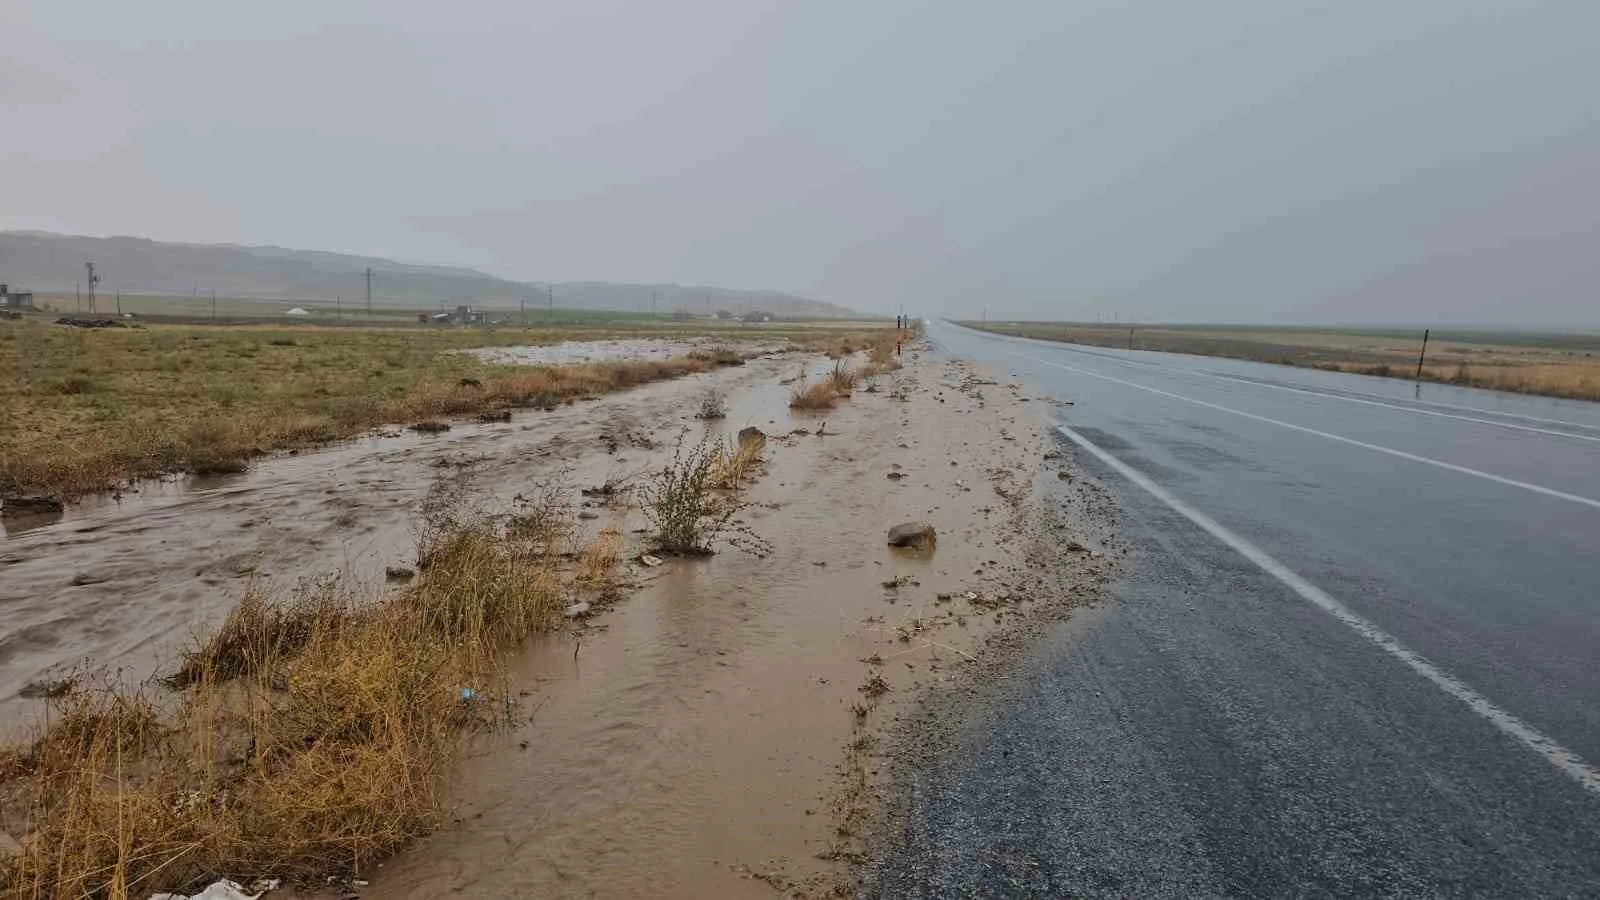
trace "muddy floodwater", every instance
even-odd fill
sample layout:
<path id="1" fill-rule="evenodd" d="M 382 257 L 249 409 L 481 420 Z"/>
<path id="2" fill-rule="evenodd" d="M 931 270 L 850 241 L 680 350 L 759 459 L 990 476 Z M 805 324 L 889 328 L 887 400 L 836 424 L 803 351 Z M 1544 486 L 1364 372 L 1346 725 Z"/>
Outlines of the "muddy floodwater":
<path id="1" fill-rule="evenodd" d="M 0 716 L 13 731 L 36 707 L 17 698 L 27 686 L 87 664 L 137 681 L 170 664 L 195 635 L 215 627 L 253 582 L 268 590 L 288 589 L 305 580 L 333 576 L 378 591 L 386 566 L 413 564 L 423 499 L 434 481 L 466 466 L 474 469 L 475 502 L 489 512 L 507 508 L 515 495 L 535 483 L 561 474 L 575 486 L 600 483 L 611 468 L 646 463 L 643 447 L 658 448 L 687 426 L 706 386 L 769 382 L 790 362 L 774 357 L 741 367 L 659 383 L 547 411 L 520 411 L 509 424 L 458 423 L 448 432 L 426 436 L 397 427 L 325 449 L 265 458 L 238 475 L 147 481 L 117 497 L 100 496 L 72 505 L 58 518 L 7 521 L 0 542 Z"/>
<path id="2" fill-rule="evenodd" d="M 18 697 L 26 686 L 87 660 L 138 679 L 164 670 L 193 634 L 215 626 L 252 583 L 276 592 L 330 574 L 374 594 L 384 589 L 384 568 L 413 564 L 425 496 L 443 478 L 466 486 L 473 508 L 494 514 L 537 485 L 565 484 L 583 528 L 616 527 L 629 537 L 626 596 L 596 618 L 531 642 L 512 662 L 512 686 L 524 696 L 515 727 L 475 736 L 450 792 L 453 819 L 434 835 L 364 876 L 377 897 L 767 897 L 778 891 L 818 896 L 845 893 L 885 790 L 884 738 L 918 691 L 986 658 L 1009 622 L 1072 604 L 1071 592 L 1045 577 L 1036 552 L 1083 538 L 1046 514 L 1064 477 L 1047 462 L 1041 404 L 1027 405 L 1017 388 L 955 362 L 908 354 L 904 370 L 876 377 L 833 411 L 794 414 L 786 402 L 797 377 L 817 378 L 833 364 L 820 356 L 784 355 L 545 411 L 519 412 L 511 423 L 459 425 L 437 436 L 393 430 L 323 450 L 271 458 L 234 477 L 174 480 L 75 506 L 57 521 L 8 533 L 0 547 L 0 699 L 7 722 L 31 721 L 39 704 Z M 747 492 L 742 524 L 772 547 L 764 556 L 724 547 L 712 557 L 641 565 L 643 519 L 634 504 L 582 497 L 576 489 L 662 465 L 679 441 L 729 435 L 752 424 L 769 434 L 765 465 Z M 932 553 L 907 553 L 886 546 L 886 529 L 908 519 L 933 524 L 939 540 Z M 711 424 L 693 417 L 710 387 L 726 393 L 729 416 Z"/>

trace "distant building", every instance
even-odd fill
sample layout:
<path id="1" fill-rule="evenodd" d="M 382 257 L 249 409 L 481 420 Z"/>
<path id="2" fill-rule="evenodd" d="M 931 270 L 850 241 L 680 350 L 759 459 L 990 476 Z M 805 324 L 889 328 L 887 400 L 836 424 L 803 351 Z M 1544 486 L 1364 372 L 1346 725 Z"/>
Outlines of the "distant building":
<path id="1" fill-rule="evenodd" d="M 418 314 L 419 323 L 443 325 L 447 324 L 478 325 L 487 324 L 487 314 L 483 311 L 474 310 L 470 305 L 458 305 L 453 312 L 423 313 Z"/>
<path id="2" fill-rule="evenodd" d="M 0 308 L 15 311 L 35 309 L 32 291 L 23 291 L 13 292 L 9 290 L 9 284 L 0 283 Z"/>
<path id="3" fill-rule="evenodd" d="M 771 322 L 773 319 L 773 315 L 765 311 L 751 311 L 742 316 L 741 321 L 745 323 L 762 323 Z"/>
<path id="4" fill-rule="evenodd" d="M 715 313 L 715 317 L 720 320 L 726 320 L 734 318 L 734 313 L 726 309 L 719 308 Z"/>

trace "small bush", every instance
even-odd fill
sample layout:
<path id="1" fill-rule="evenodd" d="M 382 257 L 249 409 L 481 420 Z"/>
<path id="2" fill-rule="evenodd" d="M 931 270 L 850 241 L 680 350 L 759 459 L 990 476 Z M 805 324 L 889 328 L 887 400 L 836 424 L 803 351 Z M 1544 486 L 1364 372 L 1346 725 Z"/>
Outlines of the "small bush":
<path id="1" fill-rule="evenodd" d="M 696 417 L 703 420 L 718 420 L 726 418 L 728 412 L 725 394 L 717 389 L 707 389 L 702 396 L 700 408 Z"/>
<path id="2" fill-rule="evenodd" d="M 659 552 L 681 555 L 696 555 L 710 553 L 714 542 L 724 540 L 736 547 L 760 554 L 769 549 L 765 542 L 733 520 L 745 506 L 735 496 L 718 490 L 720 478 L 726 474 L 723 448 L 715 441 L 704 441 L 686 450 L 681 441 L 672 460 L 653 480 L 642 488 L 644 513 L 654 529 L 653 545 Z"/>

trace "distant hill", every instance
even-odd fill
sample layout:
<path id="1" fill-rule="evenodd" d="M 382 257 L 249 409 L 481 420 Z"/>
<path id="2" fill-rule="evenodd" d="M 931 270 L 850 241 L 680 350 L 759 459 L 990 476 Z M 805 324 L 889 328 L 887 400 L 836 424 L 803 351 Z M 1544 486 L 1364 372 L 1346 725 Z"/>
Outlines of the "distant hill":
<path id="1" fill-rule="evenodd" d="M 687 311 L 701 315 L 721 308 L 736 312 L 763 310 L 783 318 L 855 317 L 859 314 L 829 303 L 775 291 L 743 291 L 694 286 L 586 282 L 546 284 L 510 281 L 468 268 L 407 264 L 391 260 L 326 252 L 220 244 L 168 243 L 133 237 L 94 238 L 33 231 L 0 231 L 0 280 L 20 290 L 70 293 L 83 275 L 83 262 L 93 259 L 102 278 L 101 290 L 137 294 L 188 295 L 193 293 L 300 303 L 330 302 L 337 295 L 352 303 L 365 299 L 364 270 L 372 268 L 374 306 L 414 308 L 467 304 L 488 308 L 516 308 L 524 298 L 530 305 L 547 303 L 547 288 L 553 289 L 556 307 L 572 309 L 648 311 L 654 302 L 656 312 Z"/>

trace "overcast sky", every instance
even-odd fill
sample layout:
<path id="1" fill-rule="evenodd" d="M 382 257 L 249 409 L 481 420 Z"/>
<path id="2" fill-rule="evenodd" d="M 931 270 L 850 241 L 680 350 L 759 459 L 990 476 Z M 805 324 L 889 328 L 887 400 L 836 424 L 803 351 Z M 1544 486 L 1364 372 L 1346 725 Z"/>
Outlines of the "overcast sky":
<path id="1" fill-rule="evenodd" d="M 4 0 L 0 15 L 0 227 L 204 242 L 262 243 L 467 265 L 521 280 L 667 281 L 789 290 L 861 309 L 996 317 L 1283 322 L 1480 322 L 1600 326 L 1600 2 L 1535 3 L 1510 0 L 1172 0 L 1168 2 L 790 2 L 295 0 L 247 4 L 197 0 Z"/>

